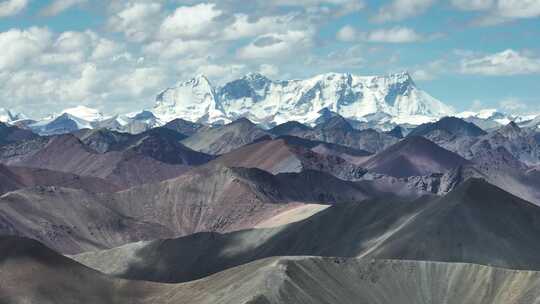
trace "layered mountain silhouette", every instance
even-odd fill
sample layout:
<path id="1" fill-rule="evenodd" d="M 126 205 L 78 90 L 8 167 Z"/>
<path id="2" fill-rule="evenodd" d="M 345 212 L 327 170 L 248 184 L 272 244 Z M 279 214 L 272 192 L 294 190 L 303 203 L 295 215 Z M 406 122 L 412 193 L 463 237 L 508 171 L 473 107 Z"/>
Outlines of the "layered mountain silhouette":
<path id="1" fill-rule="evenodd" d="M 277 125 L 267 124 L 276 118 L 267 117 L 256 124 L 244 117 L 230 123 L 225 119 L 214 124 L 177 118 L 167 123 L 149 111 L 103 119 L 99 112 L 81 107 L 54 117 L 37 135 L 24 128 L 39 127 L 39 122 L 0 125 L 0 282 L 0 303 L 276 303 L 533 303 L 540 278 L 539 242 L 540 228 L 540 132 L 520 122 L 487 130 L 474 125 L 470 119 L 451 117 L 416 126 L 387 121 L 373 130 L 370 121 L 353 121 L 325 107 L 305 123 L 290 121 Z M 240 81 L 213 97 L 231 102 L 226 116 L 235 117 L 236 94 L 247 83 Z M 61 136 L 53 129 L 55 120 L 63 119 Z M 81 121 L 73 112 L 86 114 Z M 68 130 L 70 122 L 78 125 Z"/>

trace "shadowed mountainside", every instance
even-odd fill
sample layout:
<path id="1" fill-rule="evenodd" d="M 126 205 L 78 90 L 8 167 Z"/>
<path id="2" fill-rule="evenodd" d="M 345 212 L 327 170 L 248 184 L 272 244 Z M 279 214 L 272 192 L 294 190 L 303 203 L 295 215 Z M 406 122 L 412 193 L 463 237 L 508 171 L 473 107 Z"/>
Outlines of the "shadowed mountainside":
<path id="1" fill-rule="evenodd" d="M 78 260 L 91 267 L 126 278 L 166 282 L 181 282 L 201 278 L 214 273 L 259 259 L 274 256 L 329 256 L 440 261 L 474 263 L 516 269 L 540 269 L 540 258 L 536 253 L 540 248 L 537 241 L 540 230 L 540 208 L 507 193 L 481 180 L 470 179 L 444 197 L 436 199 L 425 198 L 411 202 L 384 200 L 332 206 L 303 221 L 271 229 L 244 230 L 227 234 L 209 233 L 196 234 L 177 239 L 162 240 L 145 243 L 131 244 L 105 251 L 78 255 Z M 184 261 L 179 264 L 172 261 Z"/>
<path id="2" fill-rule="evenodd" d="M 437 173 L 444 173 L 461 165 L 467 164 L 468 161 L 456 154 L 442 148 L 430 141 L 422 137 L 412 136 L 414 137 L 408 137 L 372 157 L 361 165 L 370 171 L 396 177 L 421 176 Z"/>
<path id="3" fill-rule="evenodd" d="M 427 304 L 444 302 L 450 304 L 472 303 L 487 304 L 532 303 L 539 297 L 537 286 L 540 282 L 540 273 L 529 271 L 516 271 L 469 264 L 456 264 L 416 261 L 376 260 L 309 257 L 277 257 L 259 260 L 221 272 L 200 280 L 183 284 L 162 284 L 122 280 L 109 277 L 90 269 L 54 252 L 34 240 L 1 236 L 0 243 L 0 297 L 0 303 L 78 303 L 82 304 L 105 303 L 163 304 L 174 303 L 208 304 L 215 303 L 231 304 L 244 303 L 256 304 L 311 303 L 315 304 L 332 303 L 354 304 L 359 302 L 387 304 L 401 303 L 406 304 Z"/>

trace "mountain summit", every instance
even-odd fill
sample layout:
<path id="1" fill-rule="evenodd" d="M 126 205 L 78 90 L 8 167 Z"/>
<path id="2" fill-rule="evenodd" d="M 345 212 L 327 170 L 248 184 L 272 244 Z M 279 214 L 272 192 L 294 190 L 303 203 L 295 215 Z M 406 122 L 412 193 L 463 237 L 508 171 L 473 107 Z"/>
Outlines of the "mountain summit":
<path id="1" fill-rule="evenodd" d="M 274 81 L 260 74 L 251 73 L 239 79 L 231 81 L 217 88 L 204 76 L 200 76 L 164 91 L 157 96 L 153 112 L 164 122 L 180 117 L 192 121 L 211 123 L 232 121 L 240 117 L 247 117 L 256 123 L 263 123 L 272 125 L 292 121 L 298 121 L 302 123 L 313 124 L 320 115 L 320 111 L 324 109 L 334 112 L 348 119 L 366 121 L 371 117 L 382 117 L 396 123 L 421 124 L 453 113 L 453 109 L 418 88 L 409 74 L 405 72 L 383 76 L 361 76 L 350 74 L 329 73 L 302 80 Z M 383 113 L 387 115 L 372 115 Z"/>

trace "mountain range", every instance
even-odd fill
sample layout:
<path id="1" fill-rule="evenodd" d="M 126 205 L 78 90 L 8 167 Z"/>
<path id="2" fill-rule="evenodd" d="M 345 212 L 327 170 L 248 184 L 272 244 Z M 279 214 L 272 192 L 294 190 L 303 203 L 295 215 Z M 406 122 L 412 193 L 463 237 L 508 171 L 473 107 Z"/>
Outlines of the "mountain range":
<path id="1" fill-rule="evenodd" d="M 216 88 L 203 76 L 161 92 L 153 109 L 113 117 L 80 105 L 38 121 L 5 110 L 0 125 L 0 303 L 192 303 L 196 304 L 371 303 L 391 304 L 444 303 L 535 303 L 540 297 L 540 135 L 537 117 L 518 117 L 487 110 L 476 113 L 458 113 L 418 89 L 407 73 L 378 77 L 363 77 L 345 74 L 325 74 L 306 80 L 274 81 L 254 73 Z"/>
<path id="2" fill-rule="evenodd" d="M 106 128 L 117 131 L 133 133 L 139 133 L 170 122 L 179 119 L 202 125 L 223 125 L 244 117 L 256 124 L 268 129 L 284 123 L 295 121 L 312 127 L 318 124 L 317 120 L 336 114 L 346 119 L 357 129 L 373 128 L 388 131 L 397 126 L 401 126 L 406 130 L 424 123 L 433 122 L 445 116 L 454 116 L 475 124 L 485 130 L 493 129 L 513 121 L 523 127 L 540 127 L 540 120 L 537 115 L 508 115 L 494 109 L 486 109 L 475 112 L 456 113 L 453 108 L 438 100 L 419 88 L 407 72 L 382 76 L 366 76 L 332 73 L 318 75 L 307 79 L 279 81 L 272 80 L 260 74 L 252 73 L 219 86 L 212 84 L 208 78 L 202 75 L 168 88 L 157 94 L 154 106 L 150 109 L 119 115 L 106 115 L 98 110 L 82 106 L 67 109 L 44 118 L 33 120 L 25 116 L 6 109 L 0 109 L 0 121 L 24 127 L 42 135 L 62 134 L 82 129 Z"/>

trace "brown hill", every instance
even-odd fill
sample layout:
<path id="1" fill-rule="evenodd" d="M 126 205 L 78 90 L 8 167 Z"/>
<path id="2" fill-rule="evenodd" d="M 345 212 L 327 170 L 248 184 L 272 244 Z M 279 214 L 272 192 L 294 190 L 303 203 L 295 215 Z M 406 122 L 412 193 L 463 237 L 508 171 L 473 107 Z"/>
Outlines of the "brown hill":
<path id="1" fill-rule="evenodd" d="M 272 229 L 246 230 L 227 234 L 201 233 L 177 239 L 148 242 L 136 246 L 128 245 L 107 251 L 82 255 L 76 258 L 87 265 L 122 277 L 167 282 L 177 282 L 188 281 L 262 258 L 274 256 L 301 256 L 356 257 L 474 263 L 515 269 L 540 270 L 540 257 L 536 254 L 540 248 L 538 237 L 540 230 L 540 208 L 481 180 L 470 179 L 445 197 L 437 199 L 423 199 L 410 202 L 384 200 L 333 206 L 303 221 Z M 175 265 L 163 269 L 155 265 Z"/>
<path id="2" fill-rule="evenodd" d="M 414 137 L 408 137 L 372 157 L 362 165 L 370 171 L 396 177 L 422 176 L 437 173 L 444 173 L 461 165 L 470 163 L 460 156 L 442 148 L 430 141 L 422 137 L 412 136 Z"/>
<path id="3" fill-rule="evenodd" d="M 540 272 L 507 270 L 477 265 L 410 261 L 354 259 L 309 257 L 277 257 L 260 260 L 227 270 L 197 281 L 181 284 L 162 284 L 115 279 L 85 267 L 59 254 L 32 240 L 9 237 L 0 237 L 0 279 L 3 283 L 0 287 L 0 303 L 77 303 L 81 304 L 110 303 L 156 304 L 175 303 L 209 304 L 214 303 L 232 304 L 241 303 L 259 304 L 306 303 L 320 304 L 327 303 L 371 303 L 392 304 L 443 303 L 454 304 L 469 303 L 488 304 L 531 303 L 531 299 L 539 298 L 537 286 L 540 282 Z"/>

